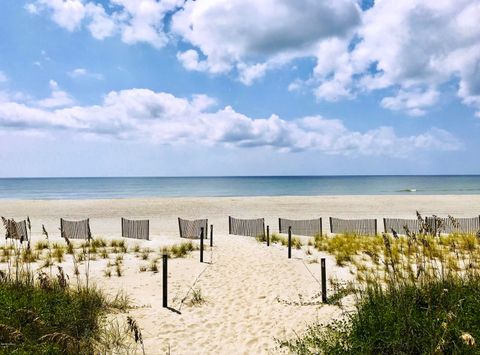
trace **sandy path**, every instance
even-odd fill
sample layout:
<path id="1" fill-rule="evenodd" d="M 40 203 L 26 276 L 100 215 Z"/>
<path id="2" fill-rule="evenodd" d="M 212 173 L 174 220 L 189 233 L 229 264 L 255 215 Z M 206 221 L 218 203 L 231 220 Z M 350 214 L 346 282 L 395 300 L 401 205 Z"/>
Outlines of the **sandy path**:
<path id="1" fill-rule="evenodd" d="M 136 319 L 143 330 L 147 354 L 166 353 L 169 348 L 172 354 L 227 354 L 277 353 L 275 338 L 284 339 L 293 335 L 293 331 L 301 332 L 306 325 L 316 320 L 326 321 L 341 314 L 342 310 L 335 306 L 311 305 L 307 306 L 289 305 L 276 299 L 297 301 L 300 293 L 307 300 L 319 292 L 320 286 L 304 266 L 302 259 L 314 275 L 320 280 L 320 264 L 307 262 L 323 255 L 317 254 L 308 257 L 302 250 L 294 250 L 292 259 L 288 260 L 286 248 L 276 245 L 268 247 L 249 237 L 227 236 L 216 236 L 214 249 L 206 248 L 205 263 L 200 264 L 198 251 L 183 259 L 169 260 L 169 304 L 175 311 L 162 308 L 162 275 L 149 272 L 139 273 L 138 267 L 143 262 L 131 256 L 125 257 L 125 276 L 106 278 L 101 275 L 101 267 L 94 267 L 95 282 L 113 293 L 119 289 L 125 289 L 138 307 L 128 312 Z M 196 281 L 194 289 L 200 289 L 206 303 L 199 305 L 189 305 L 190 295 L 182 304 L 182 300 Z M 335 275 L 340 278 L 351 278 L 347 270 L 337 268 L 333 259 L 327 256 L 328 277 Z"/>

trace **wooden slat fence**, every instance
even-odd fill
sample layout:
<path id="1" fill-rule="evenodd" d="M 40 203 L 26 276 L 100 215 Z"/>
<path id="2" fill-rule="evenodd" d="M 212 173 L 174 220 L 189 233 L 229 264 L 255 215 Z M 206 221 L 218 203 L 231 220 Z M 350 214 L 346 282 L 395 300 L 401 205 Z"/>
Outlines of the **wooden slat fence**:
<path id="1" fill-rule="evenodd" d="M 208 239 L 208 219 L 186 220 L 187 219 L 178 218 L 180 237 L 183 238 L 196 239 L 200 239 L 201 233 L 201 228 L 204 227 L 204 239 Z"/>
<path id="2" fill-rule="evenodd" d="M 60 220 L 61 228 L 61 232 L 62 236 L 66 236 L 69 239 L 91 239 L 91 233 L 89 223 L 89 219 L 82 220 L 76 221 L 69 221 L 62 218 Z"/>
<path id="3" fill-rule="evenodd" d="M 229 234 L 256 237 L 261 236 L 265 236 L 265 224 L 263 218 L 253 219 L 239 219 L 229 216 Z"/>
<path id="4" fill-rule="evenodd" d="M 149 220 L 133 220 L 121 218 L 122 237 L 127 238 L 140 239 L 145 240 L 149 240 Z"/>
<path id="5" fill-rule="evenodd" d="M 377 235 L 377 219 L 351 219 L 349 220 L 330 217 L 330 229 L 331 233 L 339 234 L 350 233 L 354 233 L 360 235 Z"/>
<path id="6" fill-rule="evenodd" d="M 282 218 L 279 218 L 279 233 L 288 233 L 288 228 L 291 227 L 292 233 L 297 235 L 308 236 L 322 235 L 322 218 L 306 220 L 294 220 Z"/>
<path id="7" fill-rule="evenodd" d="M 421 224 L 418 219 L 407 219 L 387 218 L 383 218 L 384 227 L 385 233 L 392 233 L 392 229 L 397 233 L 401 235 L 407 234 L 406 233 L 405 227 L 407 227 L 409 231 L 415 233 L 419 233 L 421 226 Z"/>
<path id="8" fill-rule="evenodd" d="M 454 218 L 454 222 L 450 217 L 441 217 L 434 216 L 430 217 L 426 217 L 426 222 L 430 227 L 435 234 L 437 234 L 439 228 L 441 233 L 449 234 L 450 233 L 477 233 L 480 229 L 480 216 L 476 217 L 468 218 Z M 440 228 L 438 227 L 440 223 Z"/>
<path id="9" fill-rule="evenodd" d="M 6 220 L 7 226 L 7 230 L 6 239 L 10 238 L 18 240 L 21 242 L 28 242 L 29 238 L 28 237 L 27 222 L 28 221 L 24 220 L 17 222 L 12 219 L 8 219 Z"/>

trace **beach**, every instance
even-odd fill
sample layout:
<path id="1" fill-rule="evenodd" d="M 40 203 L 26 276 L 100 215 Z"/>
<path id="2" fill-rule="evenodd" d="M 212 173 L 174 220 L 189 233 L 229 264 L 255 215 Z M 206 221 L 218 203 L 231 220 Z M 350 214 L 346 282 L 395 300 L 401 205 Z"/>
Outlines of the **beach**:
<path id="1" fill-rule="evenodd" d="M 198 354 L 225 353 L 245 354 L 256 353 L 279 353 L 275 339 L 286 339 L 302 332 L 306 325 L 316 321 L 326 323 L 353 310 L 354 300 L 348 297 L 342 301 L 343 307 L 318 304 L 320 272 L 320 258 L 326 258 L 327 278 L 346 282 L 354 278 L 349 268 L 337 266 L 333 257 L 305 245 L 301 250 L 293 250 L 293 259 L 287 259 L 287 249 L 277 244 L 269 247 L 250 237 L 228 235 L 228 216 L 240 218 L 264 218 L 272 233 L 278 232 L 278 218 L 306 219 L 323 217 L 324 233 L 328 231 L 328 217 L 353 218 L 379 218 L 379 232 L 383 230 L 381 217 L 414 218 L 417 210 L 424 215 L 471 217 L 480 214 L 480 195 L 369 196 L 324 196 L 224 197 L 152 198 L 97 200 L 0 200 L 0 215 L 21 220 L 29 216 L 32 223 L 32 241 L 41 240 L 42 223 L 48 231 L 52 241 L 59 242 L 59 219 L 89 219 L 93 238 L 120 239 L 120 217 L 150 220 L 150 241 L 127 240 L 129 248 L 137 244 L 143 248 L 149 248 L 159 257 L 159 247 L 180 242 L 177 218 L 207 218 L 214 227 L 214 247 L 205 246 L 205 263 L 199 263 L 199 252 L 195 251 L 185 258 L 171 259 L 169 265 L 169 309 L 162 307 L 162 274 L 148 271 L 140 272 L 138 268 L 149 263 L 129 252 L 124 255 L 122 276 L 104 276 L 108 261 L 99 258 L 91 264 L 92 281 L 111 295 L 122 289 L 128 294 L 134 307 L 128 311 L 142 329 L 146 353 Z M 205 302 L 201 304 L 188 304 L 193 289 L 200 290 Z M 72 266 L 67 257 L 62 264 L 68 274 L 72 274 Z"/>

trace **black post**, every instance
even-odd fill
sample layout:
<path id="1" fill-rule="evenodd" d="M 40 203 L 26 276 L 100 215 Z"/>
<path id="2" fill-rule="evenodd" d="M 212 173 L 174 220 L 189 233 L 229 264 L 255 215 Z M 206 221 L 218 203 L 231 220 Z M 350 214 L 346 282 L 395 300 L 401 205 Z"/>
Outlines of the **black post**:
<path id="1" fill-rule="evenodd" d="M 326 267 L 325 258 L 321 258 L 321 274 L 322 292 L 322 302 L 325 303 L 327 302 L 326 275 Z"/>
<path id="2" fill-rule="evenodd" d="M 288 258 L 291 259 L 291 237 L 292 239 L 291 230 L 291 226 L 289 226 L 288 231 Z"/>
<path id="3" fill-rule="evenodd" d="M 210 247 L 213 247 L 213 224 L 211 224 L 210 227 Z"/>
<path id="4" fill-rule="evenodd" d="M 165 254 L 161 257 L 163 257 L 163 266 L 162 270 L 163 274 L 163 300 L 162 304 L 164 308 L 167 308 L 167 297 L 168 291 L 167 293 L 168 269 L 168 255 Z"/>
<path id="5" fill-rule="evenodd" d="M 204 244 L 204 227 L 201 227 L 200 244 L 200 262 L 203 262 L 203 258 Z"/>
<path id="6" fill-rule="evenodd" d="M 270 238 L 269 233 L 270 235 L 269 227 L 267 224 L 266 231 L 266 243 L 268 247 L 270 244 Z"/>

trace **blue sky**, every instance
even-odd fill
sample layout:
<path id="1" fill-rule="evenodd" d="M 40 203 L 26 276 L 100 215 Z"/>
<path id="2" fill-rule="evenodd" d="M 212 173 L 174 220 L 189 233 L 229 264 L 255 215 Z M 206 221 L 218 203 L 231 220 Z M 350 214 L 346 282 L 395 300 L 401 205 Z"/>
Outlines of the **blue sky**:
<path id="1" fill-rule="evenodd" d="M 268 0 L 260 2 L 252 0 L 104 0 L 30 0 L 1 2 L 0 8 L 0 176 L 280 175 L 383 174 L 459 174 L 480 173 L 480 23 L 480 3 L 476 1 L 372 1 Z"/>

